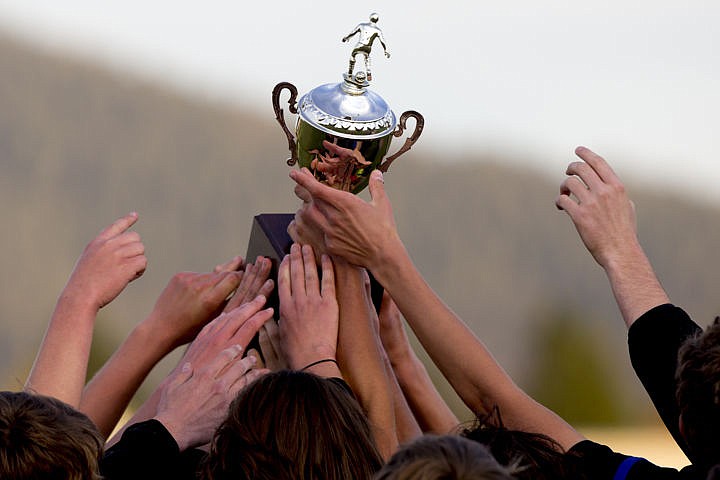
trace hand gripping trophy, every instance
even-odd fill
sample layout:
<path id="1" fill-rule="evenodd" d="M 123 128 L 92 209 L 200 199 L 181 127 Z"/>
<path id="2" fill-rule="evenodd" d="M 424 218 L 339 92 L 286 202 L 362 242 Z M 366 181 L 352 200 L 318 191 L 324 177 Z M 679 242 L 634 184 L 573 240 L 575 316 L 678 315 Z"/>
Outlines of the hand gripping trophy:
<path id="1" fill-rule="evenodd" d="M 376 168 L 385 172 L 396 158 L 411 148 L 423 131 L 424 120 L 421 114 L 415 111 L 405 111 L 398 120 L 385 101 L 379 95 L 368 88 L 372 77 L 370 70 L 370 55 L 374 40 L 379 40 L 385 52 L 385 56 L 389 58 L 384 37 L 377 24 L 379 16 L 373 12 L 369 22 L 361 23 L 341 41 L 346 42 L 357 35 L 357 43 L 351 52 L 348 71 L 343 74 L 343 82 L 320 85 L 302 96 L 296 104 L 297 88 L 289 82 L 282 82 L 276 85 L 273 91 L 272 98 L 276 119 L 287 136 L 290 156 L 287 162 L 291 166 L 297 163 L 311 170 L 320 181 L 337 189 L 358 193 L 368 185 L 370 172 Z M 280 95 L 285 88 L 291 93 L 288 102 L 290 112 L 298 115 L 294 136 L 286 124 L 283 110 L 280 106 Z M 392 137 L 400 137 L 405 130 L 409 118 L 415 119 L 415 129 L 398 151 L 383 160 L 389 149 Z M 364 68 L 355 69 L 357 56 L 363 56 Z"/>

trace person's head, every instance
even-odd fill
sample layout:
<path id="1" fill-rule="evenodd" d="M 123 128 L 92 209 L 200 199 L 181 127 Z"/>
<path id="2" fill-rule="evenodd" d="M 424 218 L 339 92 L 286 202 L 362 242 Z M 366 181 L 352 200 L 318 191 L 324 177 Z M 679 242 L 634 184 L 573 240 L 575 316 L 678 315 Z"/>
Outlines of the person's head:
<path id="1" fill-rule="evenodd" d="M 307 373 L 295 371 L 278 371 L 263 376 L 241 391 L 230 406 L 228 416 L 216 432 L 208 458 L 203 468 L 204 479 L 211 480 L 277 479 L 324 479 L 328 480 L 369 479 L 382 466 L 382 459 L 376 447 L 368 420 L 353 396 L 339 383 Z"/>
<path id="2" fill-rule="evenodd" d="M 720 440 L 720 318 L 720 317 L 702 333 L 685 341 L 678 354 L 678 366 L 676 375 L 677 385 L 676 396 L 680 412 L 681 430 L 690 450 L 690 457 L 693 462 L 705 465 L 713 465 L 720 462 L 720 451 L 717 447 Z"/>
<path id="3" fill-rule="evenodd" d="M 433 435 L 425 435 L 402 447 L 392 456 L 388 462 L 376 475 L 375 480 L 509 480 L 514 478 L 511 474 L 511 469 L 501 466 L 492 456 L 486 447 L 478 443 L 456 435 L 437 436 Z"/>
<path id="4" fill-rule="evenodd" d="M 92 480 L 99 479 L 98 463 L 104 444 L 102 436 L 88 417 L 62 402 L 54 398 L 23 392 L 14 392 L 2 391 L 0 395 L 0 477 L 4 480 Z"/>
<path id="5" fill-rule="evenodd" d="M 379 15 L 376 13 L 372 13 L 370 16 L 370 21 L 373 23 L 377 23 L 379 20 Z"/>
<path id="6" fill-rule="evenodd" d="M 461 432 L 462 436 L 486 446 L 492 455 L 502 466 L 516 466 L 514 474 L 515 478 L 540 480 L 545 479 L 559 479 L 567 477 L 562 447 L 550 437 L 541 434 L 509 429 L 504 426 L 498 409 L 494 408 L 491 413 L 484 417 L 478 417 L 473 425 Z"/>

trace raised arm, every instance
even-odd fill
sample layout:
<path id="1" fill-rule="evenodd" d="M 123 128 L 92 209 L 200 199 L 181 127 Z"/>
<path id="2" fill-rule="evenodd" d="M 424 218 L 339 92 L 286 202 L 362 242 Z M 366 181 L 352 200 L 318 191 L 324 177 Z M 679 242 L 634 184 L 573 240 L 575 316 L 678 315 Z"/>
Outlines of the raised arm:
<path id="1" fill-rule="evenodd" d="M 385 460 L 389 459 L 397 448 L 397 438 L 395 412 L 389 373 L 385 367 L 384 354 L 377 330 L 377 317 L 365 285 L 365 270 L 351 264 L 339 257 L 335 257 L 338 299 L 340 310 L 340 325 L 338 341 L 339 359 L 342 370 L 358 398 L 370 421 L 378 447 Z"/>
<path id="2" fill-rule="evenodd" d="M 574 151 L 583 160 L 571 163 L 565 172 L 570 176 L 561 183 L 560 193 L 555 202 L 557 207 L 568 214 L 585 246 L 606 273 L 616 300 L 628 328 L 643 314 L 656 306 L 669 303 L 669 299 L 656 276 L 651 265 L 640 244 L 637 236 L 634 204 L 629 200 L 623 184 L 612 169 L 603 158 L 583 146 Z"/>
<path id="3" fill-rule="evenodd" d="M 291 177 L 312 195 L 313 200 L 302 213 L 308 217 L 306 221 L 316 223 L 325 234 L 325 243 L 330 253 L 346 258 L 349 262 L 367 267 L 390 294 L 427 352 L 466 404 L 476 413 L 485 411 L 486 405 L 499 405 L 508 428 L 543 433 L 553 438 L 566 449 L 584 438 L 558 416 L 535 401 L 518 388 L 472 331 L 449 309 L 428 285 L 415 267 L 397 233 L 390 203 L 385 193 L 382 175 L 378 170 L 372 173 L 370 183 L 371 202 L 366 202 L 351 194 L 332 189 L 317 182 L 308 170 L 292 170 Z"/>
<path id="4" fill-rule="evenodd" d="M 105 229 L 86 246 L 59 298 L 25 387 L 29 391 L 57 398 L 74 407 L 78 407 L 85 382 L 95 320 L 99 310 L 118 296 L 129 283 L 143 274 L 147 264 L 143 245 L 138 234 L 129 230 L 139 217 L 133 212 L 119 219 Z"/>
<path id="5" fill-rule="evenodd" d="M 442 435 L 456 432 L 460 422 L 447 405 L 435 387 L 424 366 L 413 350 L 406 335 L 399 310 L 389 294 L 385 292 L 379 316 L 380 335 L 384 349 L 395 376 L 409 405 L 423 432 Z"/>
<path id="6" fill-rule="evenodd" d="M 222 268 L 210 273 L 181 272 L 173 276 L 158 298 L 149 316 L 137 325 L 112 356 L 84 389 L 79 408 L 90 417 L 105 436 L 110 434 L 131 399 L 147 375 L 158 362 L 177 347 L 191 341 L 203 326 L 216 316 L 224 306 L 226 298 L 235 291 L 240 282 L 242 273 L 234 270 L 238 265 L 237 256 Z"/>

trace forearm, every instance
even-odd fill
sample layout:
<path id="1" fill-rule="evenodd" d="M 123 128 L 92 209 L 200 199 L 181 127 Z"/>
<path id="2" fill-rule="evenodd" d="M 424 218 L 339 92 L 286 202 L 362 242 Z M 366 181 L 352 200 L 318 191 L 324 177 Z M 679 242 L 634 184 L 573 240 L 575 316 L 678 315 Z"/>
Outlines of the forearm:
<path id="1" fill-rule="evenodd" d="M 388 353 L 393 370 L 403 394 L 414 416 L 423 432 L 442 435 L 455 432 L 460 422 L 442 398 L 432 382 L 424 366 L 411 349 L 403 354 L 394 354 Z"/>
<path id="2" fill-rule="evenodd" d="M 137 325 L 112 356 L 88 384 L 83 391 L 79 409 L 94 421 L 102 434 L 106 437 L 111 433 L 135 393 L 154 366 L 166 355 L 172 350 L 172 342 L 168 339 L 163 339 L 163 332 L 155 332 L 144 322 Z"/>
<path id="3" fill-rule="evenodd" d="M 387 355 L 383 355 L 384 359 L 385 370 L 390 383 L 394 412 L 397 439 L 399 444 L 404 444 L 422 435 L 423 433 L 412 411 L 397 379 Z"/>
<path id="4" fill-rule="evenodd" d="M 558 416 L 535 401 L 519 389 L 483 344 L 465 324 L 442 301 L 427 284 L 419 273 L 400 242 L 385 250 L 383 261 L 378 262 L 373 274 L 388 291 L 427 352 L 465 404 L 475 413 L 482 413 L 488 406 L 497 405 L 501 410 L 506 427 L 549 435 L 565 448 L 569 448 L 583 438 Z"/>
<path id="5" fill-rule="evenodd" d="M 613 293 L 624 320 L 628 328 L 643 314 L 655 307 L 670 302 L 669 298 L 659 281 L 647 257 L 639 244 L 634 242 L 623 255 L 603 262 Z"/>
<path id="6" fill-rule="evenodd" d="M 31 392 L 54 397 L 72 406 L 77 408 L 80 402 L 81 394 L 86 379 L 88 362 L 92 341 L 94 324 L 98 309 L 84 299 L 63 293 L 57 303 L 30 374 L 24 388 Z"/>
<path id="7" fill-rule="evenodd" d="M 380 450 L 385 458 L 389 458 L 397 447 L 394 412 L 389 380 L 386 373 L 380 345 L 369 314 L 362 269 L 352 266 L 340 260 L 334 261 L 338 303 L 340 308 L 340 320 L 338 338 L 338 358 L 342 371 L 369 417 Z"/>

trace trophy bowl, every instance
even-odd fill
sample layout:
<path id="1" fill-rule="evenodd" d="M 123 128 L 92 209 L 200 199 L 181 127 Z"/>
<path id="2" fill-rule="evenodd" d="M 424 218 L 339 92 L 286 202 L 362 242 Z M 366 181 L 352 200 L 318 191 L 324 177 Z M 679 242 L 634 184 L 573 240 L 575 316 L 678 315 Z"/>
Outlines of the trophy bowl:
<path id="1" fill-rule="evenodd" d="M 278 83 L 273 90 L 272 99 L 276 119 L 287 136 L 290 157 L 287 161 L 288 165 L 298 164 L 309 169 L 321 182 L 341 190 L 358 193 L 367 186 L 370 173 L 376 168 L 385 172 L 395 159 L 410 149 L 422 132 L 425 123 L 422 115 L 415 111 L 406 111 L 398 119 L 382 97 L 368 88 L 371 76 L 368 63 L 369 47 L 377 36 L 385 47 L 380 31 L 376 26 L 377 14 L 372 14 L 370 23 L 361 23 L 343 42 L 357 33 L 366 32 L 352 54 L 349 71 L 343 75 L 343 82 L 320 85 L 304 95 L 297 101 L 297 88 L 289 82 Z M 290 112 L 298 115 L 294 135 L 285 122 L 283 110 L 280 106 L 280 96 L 285 89 L 291 94 L 288 103 Z M 415 128 L 399 150 L 386 158 L 393 137 L 401 137 L 406 128 L 409 117 L 415 119 Z M 354 72 L 355 56 L 364 56 L 365 68 Z"/>

